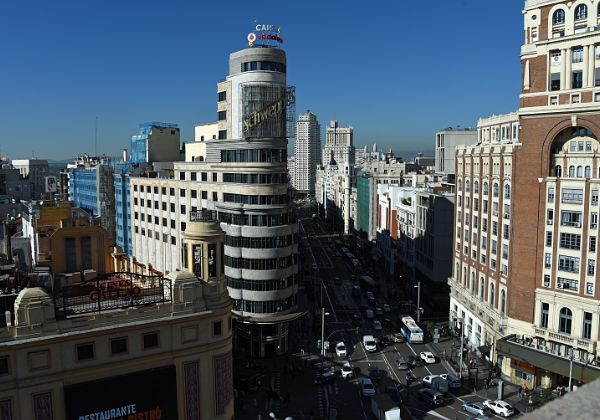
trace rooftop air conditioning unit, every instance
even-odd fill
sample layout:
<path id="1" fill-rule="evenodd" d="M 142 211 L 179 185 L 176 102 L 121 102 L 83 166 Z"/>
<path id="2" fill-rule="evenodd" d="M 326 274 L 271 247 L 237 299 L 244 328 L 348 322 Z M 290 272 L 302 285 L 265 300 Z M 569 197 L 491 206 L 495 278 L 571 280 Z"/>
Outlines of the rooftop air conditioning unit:
<path id="1" fill-rule="evenodd" d="M 562 289 L 564 288 L 564 284 L 562 283 L 558 283 L 557 286 L 558 289 Z"/>

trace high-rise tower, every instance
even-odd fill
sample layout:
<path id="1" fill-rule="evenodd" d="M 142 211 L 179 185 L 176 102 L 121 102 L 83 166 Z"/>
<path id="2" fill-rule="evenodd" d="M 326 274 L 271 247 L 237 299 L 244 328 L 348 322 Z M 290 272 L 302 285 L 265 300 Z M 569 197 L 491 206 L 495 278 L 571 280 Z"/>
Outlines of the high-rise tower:
<path id="1" fill-rule="evenodd" d="M 308 111 L 300 115 L 296 124 L 296 139 L 294 147 L 295 167 L 293 172 L 292 185 L 298 191 L 314 194 L 315 190 L 316 176 L 316 170 L 321 161 L 320 125 L 315 114 Z"/>

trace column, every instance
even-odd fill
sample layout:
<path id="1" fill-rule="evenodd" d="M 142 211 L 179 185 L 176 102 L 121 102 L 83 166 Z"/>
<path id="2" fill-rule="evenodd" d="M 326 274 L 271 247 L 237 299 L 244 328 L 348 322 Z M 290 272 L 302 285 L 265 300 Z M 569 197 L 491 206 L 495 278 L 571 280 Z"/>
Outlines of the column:
<path id="1" fill-rule="evenodd" d="M 568 50 L 566 49 L 562 49 L 561 52 L 561 61 L 562 59 L 561 65 L 560 86 L 560 90 L 562 90 L 566 89 L 567 83 L 566 85 L 567 73 L 567 64 L 566 66 L 567 58 L 567 54 Z"/>
<path id="2" fill-rule="evenodd" d="M 589 75 L 588 78 L 588 87 L 594 87 L 595 85 L 595 59 L 596 61 L 595 54 L 595 45 L 591 44 L 588 48 L 588 60 L 586 69 L 587 69 Z"/>
<path id="3" fill-rule="evenodd" d="M 590 76 L 589 67 L 589 45 L 588 47 L 587 45 L 583 47 L 583 78 L 582 85 L 585 89 L 585 87 L 590 87 L 589 82 L 591 78 Z"/>
<path id="4" fill-rule="evenodd" d="M 564 51 L 563 49 L 565 61 L 565 89 L 571 89 L 572 84 L 571 80 L 572 76 L 571 55 L 571 49 L 565 49 Z"/>

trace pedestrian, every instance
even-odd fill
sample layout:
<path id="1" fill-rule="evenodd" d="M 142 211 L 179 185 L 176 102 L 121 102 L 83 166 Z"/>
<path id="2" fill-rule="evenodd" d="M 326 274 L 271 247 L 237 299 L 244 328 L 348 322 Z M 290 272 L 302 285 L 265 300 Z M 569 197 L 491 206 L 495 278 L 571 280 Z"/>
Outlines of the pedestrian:
<path id="1" fill-rule="evenodd" d="M 518 394 L 520 399 L 523 398 L 523 386 L 520 386 L 519 389 Z"/>

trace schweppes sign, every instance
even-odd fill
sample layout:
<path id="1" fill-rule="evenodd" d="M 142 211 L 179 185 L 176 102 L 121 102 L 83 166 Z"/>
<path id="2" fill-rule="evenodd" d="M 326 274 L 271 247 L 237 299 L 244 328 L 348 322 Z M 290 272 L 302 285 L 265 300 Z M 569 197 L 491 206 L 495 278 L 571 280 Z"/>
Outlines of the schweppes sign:
<path id="1" fill-rule="evenodd" d="M 250 131 L 250 129 L 269 119 L 281 114 L 285 109 L 287 102 L 287 95 L 284 95 L 283 97 L 276 101 L 270 104 L 260 111 L 254 112 L 247 117 L 243 119 L 243 131 L 246 132 Z"/>

